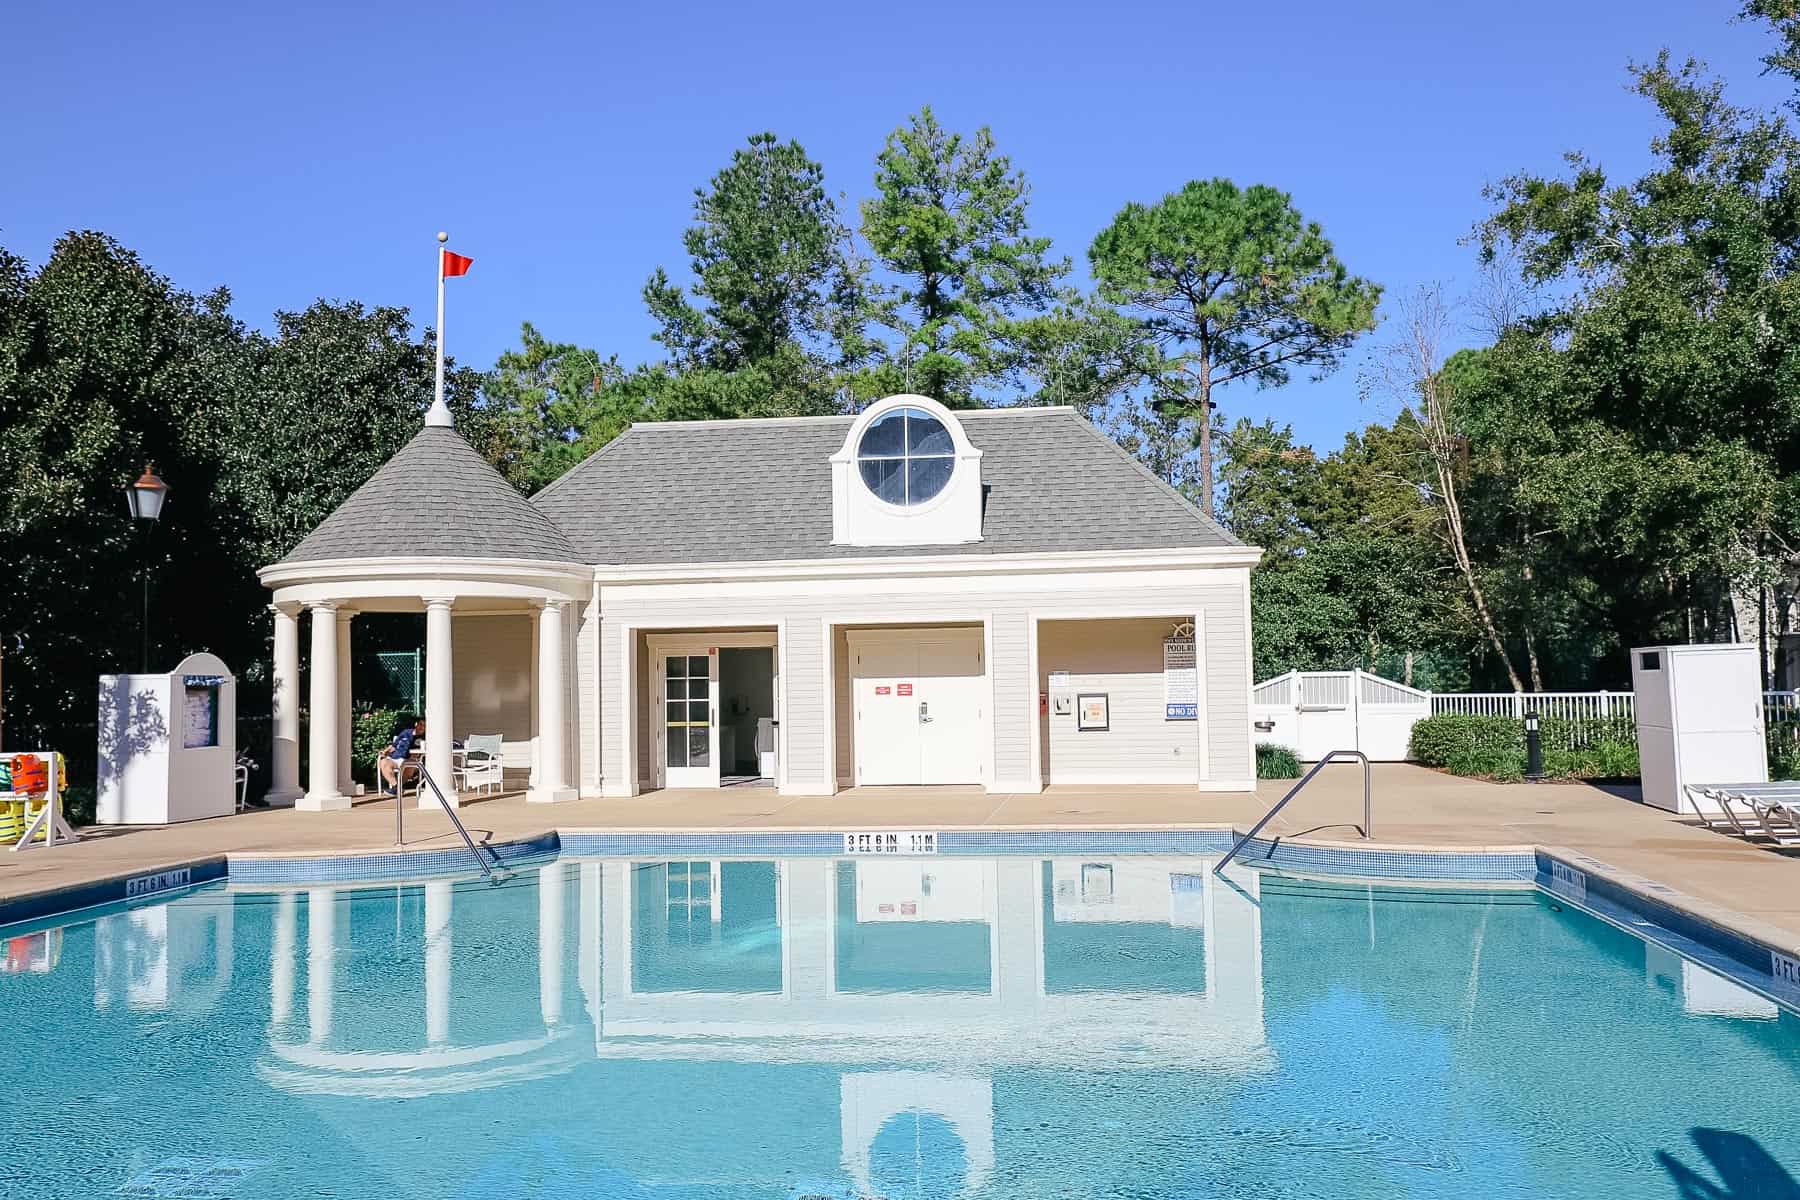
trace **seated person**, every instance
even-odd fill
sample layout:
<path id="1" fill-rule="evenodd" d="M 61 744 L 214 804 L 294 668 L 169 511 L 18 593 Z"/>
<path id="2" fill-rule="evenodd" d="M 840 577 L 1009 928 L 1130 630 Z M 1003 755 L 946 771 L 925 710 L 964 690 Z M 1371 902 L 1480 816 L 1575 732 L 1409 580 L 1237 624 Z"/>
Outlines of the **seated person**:
<path id="1" fill-rule="evenodd" d="M 383 794 L 398 794 L 408 773 L 416 775 L 418 767 L 406 761 L 415 743 L 425 735 L 426 721 L 420 716 L 409 726 L 399 730 L 377 759 Z"/>

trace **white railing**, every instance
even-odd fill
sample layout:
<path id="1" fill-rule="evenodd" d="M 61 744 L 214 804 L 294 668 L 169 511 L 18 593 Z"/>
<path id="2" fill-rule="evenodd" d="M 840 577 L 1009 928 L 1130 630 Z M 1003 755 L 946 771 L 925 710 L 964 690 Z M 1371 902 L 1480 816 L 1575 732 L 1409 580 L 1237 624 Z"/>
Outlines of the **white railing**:
<path id="1" fill-rule="evenodd" d="M 1503 693 L 1432 693 L 1431 698 L 1432 714 L 1454 713 L 1522 718 L 1526 712 L 1536 711 L 1541 718 L 1581 721 L 1635 716 L 1634 693 L 1602 691 L 1579 692 Z"/>
<path id="2" fill-rule="evenodd" d="M 1521 718 L 1526 712 L 1535 711 L 1543 718 L 1579 721 L 1635 717 L 1635 698 L 1633 692 L 1611 692 L 1602 690 L 1584 692 L 1496 693 L 1433 693 L 1430 698 L 1432 714 L 1457 713 Z M 1800 691 L 1764 692 L 1765 721 L 1769 723 L 1800 721 Z"/>

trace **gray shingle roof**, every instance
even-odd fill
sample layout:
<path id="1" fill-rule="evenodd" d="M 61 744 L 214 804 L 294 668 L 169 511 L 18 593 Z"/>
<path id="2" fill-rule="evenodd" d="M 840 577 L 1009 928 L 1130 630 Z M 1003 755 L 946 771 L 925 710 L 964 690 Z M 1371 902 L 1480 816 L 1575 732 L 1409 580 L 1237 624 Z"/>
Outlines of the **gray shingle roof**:
<path id="1" fill-rule="evenodd" d="M 426 426 L 284 558 L 287 563 L 346 558 L 433 556 L 583 562 L 568 538 L 451 428 Z"/>
<path id="2" fill-rule="evenodd" d="M 831 455 L 841 447 L 853 417 L 637 424 L 532 500 L 567 534 L 583 562 L 614 565 L 820 559 L 937 554 L 989 555 L 1067 551 L 1235 546 L 1241 543 L 1070 409 L 1018 408 L 959 413 L 970 441 L 985 453 L 981 463 L 986 493 L 982 542 L 938 547 L 832 546 Z"/>

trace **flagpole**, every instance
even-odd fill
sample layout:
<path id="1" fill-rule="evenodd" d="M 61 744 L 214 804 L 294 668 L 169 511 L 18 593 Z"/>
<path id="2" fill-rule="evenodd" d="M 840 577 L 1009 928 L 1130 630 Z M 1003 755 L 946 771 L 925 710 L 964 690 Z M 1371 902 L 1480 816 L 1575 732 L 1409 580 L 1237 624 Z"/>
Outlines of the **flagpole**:
<path id="1" fill-rule="evenodd" d="M 448 234 L 440 231 L 437 235 L 439 245 L 437 253 L 437 311 L 436 334 L 436 367 L 434 399 L 425 419 L 425 425 L 449 427 L 453 425 L 453 419 L 446 405 L 444 395 L 445 351 L 444 337 L 445 257 Z"/>

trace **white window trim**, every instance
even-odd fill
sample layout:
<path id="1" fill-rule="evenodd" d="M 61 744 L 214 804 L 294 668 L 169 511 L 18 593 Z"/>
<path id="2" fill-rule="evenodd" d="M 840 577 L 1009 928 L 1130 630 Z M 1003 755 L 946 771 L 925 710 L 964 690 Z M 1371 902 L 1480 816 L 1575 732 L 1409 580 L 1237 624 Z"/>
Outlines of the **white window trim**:
<path id="1" fill-rule="evenodd" d="M 927 397 L 902 393 L 874 403 L 852 423 L 839 450 L 830 459 L 833 476 L 833 545 L 918 546 L 966 544 L 981 541 L 982 489 L 980 462 L 983 453 L 970 442 L 961 422 L 949 408 Z M 858 448 L 869 426 L 897 410 L 916 409 L 940 422 L 952 440 L 952 472 L 945 486 L 929 500 L 915 505 L 897 505 L 877 497 L 862 479 Z"/>

